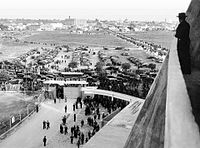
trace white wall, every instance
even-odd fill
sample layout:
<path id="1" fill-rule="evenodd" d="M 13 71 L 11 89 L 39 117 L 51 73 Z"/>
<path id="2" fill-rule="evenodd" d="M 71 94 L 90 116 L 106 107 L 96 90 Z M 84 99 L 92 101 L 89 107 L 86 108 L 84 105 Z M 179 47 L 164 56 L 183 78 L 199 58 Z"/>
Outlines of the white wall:
<path id="1" fill-rule="evenodd" d="M 64 87 L 64 96 L 67 96 L 68 99 L 74 99 L 81 96 L 81 87 Z"/>

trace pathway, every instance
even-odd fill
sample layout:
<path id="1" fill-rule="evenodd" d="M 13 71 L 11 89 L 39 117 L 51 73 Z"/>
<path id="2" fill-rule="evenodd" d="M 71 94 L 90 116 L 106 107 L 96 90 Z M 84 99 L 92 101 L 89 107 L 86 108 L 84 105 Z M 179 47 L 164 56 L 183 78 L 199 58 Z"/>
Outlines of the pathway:
<path id="1" fill-rule="evenodd" d="M 66 147 L 61 139 L 66 139 L 59 134 L 59 126 L 61 122 L 63 115 L 65 115 L 64 110 L 65 103 L 63 101 L 65 100 L 60 100 L 63 102 L 59 103 L 57 100 L 57 104 L 54 104 L 52 100 L 47 102 L 41 103 L 41 108 L 38 113 L 36 113 L 33 115 L 23 123 L 21 125 L 17 130 L 5 139 L 1 141 L 0 142 L 0 147 L 3 148 L 38 148 L 43 147 L 43 145 L 42 140 L 44 136 L 47 136 L 48 141 L 47 143 L 47 147 L 50 148 L 55 148 L 55 147 L 59 148 Z M 50 125 L 50 129 L 48 130 L 43 130 L 42 128 L 42 124 L 43 120 L 49 120 L 51 124 Z M 68 104 L 68 113 L 73 113 L 72 108 L 73 104 L 76 100 L 72 99 L 68 99 L 67 106 Z M 70 145 L 70 147 L 75 147 L 75 145 Z M 69 116 L 68 120 L 73 117 Z M 76 110 L 79 112 L 82 110 Z"/>

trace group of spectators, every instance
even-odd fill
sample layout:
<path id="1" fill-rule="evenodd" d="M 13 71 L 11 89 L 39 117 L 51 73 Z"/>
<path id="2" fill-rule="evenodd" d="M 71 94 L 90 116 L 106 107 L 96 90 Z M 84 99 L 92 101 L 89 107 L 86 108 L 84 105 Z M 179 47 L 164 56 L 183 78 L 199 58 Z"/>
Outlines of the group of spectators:
<path id="1" fill-rule="evenodd" d="M 59 131 L 60 131 L 60 134 L 68 135 L 70 138 L 70 143 L 72 144 L 76 144 L 78 148 L 82 145 L 88 142 L 92 136 L 94 136 L 100 129 L 102 120 L 108 115 L 110 114 L 117 109 L 121 109 L 125 107 L 127 105 L 127 101 L 124 101 L 119 99 L 101 96 L 99 95 L 95 95 L 94 98 L 89 97 L 85 97 L 83 101 L 79 96 L 76 101 L 73 105 L 73 120 L 72 122 L 74 123 L 70 128 L 67 124 L 67 115 L 64 115 L 62 118 Z M 47 129 L 51 127 L 49 121 L 44 121 L 43 124 L 43 129 Z M 84 117 L 78 116 L 77 115 L 77 109 L 81 109 L 84 113 Z M 46 144 L 47 138 L 45 137 L 43 138 L 44 146 L 46 146 Z M 67 106 L 65 105 L 64 109 L 66 114 L 67 112 Z M 81 121 L 78 124 L 77 121 Z M 79 118 L 79 120 L 76 119 Z"/>

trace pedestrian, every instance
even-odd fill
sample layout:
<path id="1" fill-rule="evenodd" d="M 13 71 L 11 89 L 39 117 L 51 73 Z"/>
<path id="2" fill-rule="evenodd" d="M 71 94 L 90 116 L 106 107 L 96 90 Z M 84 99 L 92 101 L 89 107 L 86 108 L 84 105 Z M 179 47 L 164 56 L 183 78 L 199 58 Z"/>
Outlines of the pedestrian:
<path id="1" fill-rule="evenodd" d="M 74 122 L 76 122 L 76 114 L 74 114 Z"/>
<path id="2" fill-rule="evenodd" d="M 190 26 L 188 22 L 186 22 L 185 18 L 187 17 L 185 13 L 179 13 L 178 18 L 180 23 L 177 28 L 176 31 L 175 37 L 178 39 L 177 46 L 178 55 L 181 68 L 183 74 L 191 74 L 191 67 L 190 50 L 190 37 L 189 39 Z"/>
<path id="3" fill-rule="evenodd" d="M 65 102 L 67 102 L 67 96 L 65 96 Z"/>
<path id="4" fill-rule="evenodd" d="M 74 127 L 71 127 L 71 135 L 73 135 L 74 131 Z"/>
<path id="5" fill-rule="evenodd" d="M 56 104 L 56 98 L 54 98 L 54 104 Z"/>
<path id="6" fill-rule="evenodd" d="M 73 140 L 74 136 L 72 135 L 70 136 L 71 142 L 71 144 L 73 144 Z"/>
<path id="7" fill-rule="evenodd" d="M 65 105 L 65 114 L 67 111 L 67 105 Z"/>
<path id="8" fill-rule="evenodd" d="M 46 121 L 44 119 L 43 124 L 43 129 L 47 128 L 46 127 Z"/>
<path id="9" fill-rule="evenodd" d="M 79 126 L 77 124 L 76 130 L 79 131 L 80 131 Z"/>
<path id="10" fill-rule="evenodd" d="M 78 139 L 77 144 L 77 148 L 80 148 L 80 139 Z"/>
<path id="11" fill-rule="evenodd" d="M 67 117 L 65 116 L 67 115 L 64 115 L 62 120 L 64 125 L 66 124 Z"/>
<path id="12" fill-rule="evenodd" d="M 89 142 L 88 141 L 88 138 L 86 136 L 85 143 Z"/>
<path id="13" fill-rule="evenodd" d="M 74 130 L 74 137 L 77 138 L 78 132 L 77 134 L 77 130 Z"/>
<path id="14" fill-rule="evenodd" d="M 60 133 L 63 134 L 63 127 L 61 123 L 60 126 Z"/>
<path id="15" fill-rule="evenodd" d="M 44 136 L 43 141 L 44 146 L 46 146 L 47 140 L 46 136 Z"/>
<path id="16" fill-rule="evenodd" d="M 73 111 L 75 111 L 75 104 L 73 104 Z"/>
<path id="17" fill-rule="evenodd" d="M 38 114 L 39 108 L 38 103 L 36 106 L 36 111 Z"/>
<path id="18" fill-rule="evenodd" d="M 50 127 L 50 123 L 47 119 L 46 125 L 47 123 L 47 131 Z"/>
<path id="19" fill-rule="evenodd" d="M 65 136 L 68 132 L 68 128 L 69 127 L 65 126 L 64 130 Z"/>
<path id="20" fill-rule="evenodd" d="M 81 137 L 81 142 L 83 146 L 84 143 L 84 134 L 82 132 Z"/>

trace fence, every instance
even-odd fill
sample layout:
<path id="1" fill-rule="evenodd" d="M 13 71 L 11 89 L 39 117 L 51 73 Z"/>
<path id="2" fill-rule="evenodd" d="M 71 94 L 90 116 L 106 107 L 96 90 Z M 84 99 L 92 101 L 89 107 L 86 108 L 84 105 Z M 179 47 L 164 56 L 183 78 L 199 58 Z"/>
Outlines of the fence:
<path id="1" fill-rule="evenodd" d="M 1 139 L 5 138 L 7 134 L 20 124 L 25 120 L 32 114 L 36 111 L 36 106 L 40 107 L 39 106 L 39 104 L 44 101 L 44 94 L 42 93 L 37 96 L 33 96 L 35 97 L 32 99 L 37 99 L 38 104 L 30 103 L 32 104 L 27 104 L 27 106 L 23 109 L 19 111 L 19 112 L 12 115 L 8 118 L 3 120 L 3 121 L 0 122 L 0 139 Z"/>

